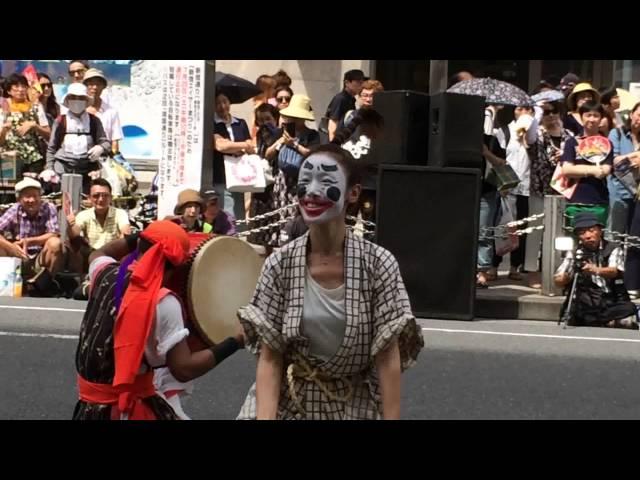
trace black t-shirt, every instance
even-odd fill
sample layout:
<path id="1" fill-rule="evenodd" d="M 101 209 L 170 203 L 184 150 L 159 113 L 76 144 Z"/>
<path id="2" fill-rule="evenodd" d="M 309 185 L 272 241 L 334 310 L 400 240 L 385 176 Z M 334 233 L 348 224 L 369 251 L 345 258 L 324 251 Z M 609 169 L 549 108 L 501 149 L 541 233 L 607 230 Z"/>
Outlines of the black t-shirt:
<path id="1" fill-rule="evenodd" d="M 332 99 L 327 109 L 326 117 L 339 123 L 347 112 L 355 109 L 355 97 L 351 95 L 345 90 L 343 90 Z"/>
<path id="2" fill-rule="evenodd" d="M 576 136 L 583 135 L 584 129 L 582 125 L 576 120 L 574 116 L 569 113 L 563 120 L 563 127 L 568 130 L 572 132 Z"/>
<path id="3" fill-rule="evenodd" d="M 598 179 L 592 176 L 580 178 L 573 194 L 569 201 L 573 203 L 592 205 L 597 205 L 608 204 L 609 198 L 606 179 Z M 580 138 L 571 137 L 566 141 L 561 161 L 562 163 L 569 162 L 575 165 L 595 165 L 584 158 L 577 157 L 576 150 Z M 601 165 L 613 166 L 613 150 L 611 150 Z"/>
<path id="4" fill-rule="evenodd" d="M 224 164 L 224 155 L 216 150 L 214 150 L 213 167 L 213 183 L 216 184 L 226 183 L 226 178 Z M 251 138 L 247 124 L 244 120 L 235 118 L 231 126 L 234 136 L 233 142 L 242 142 Z M 214 128 L 214 133 L 219 135 L 227 139 L 231 139 L 225 123 L 221 122 L 216 122 Z"/>

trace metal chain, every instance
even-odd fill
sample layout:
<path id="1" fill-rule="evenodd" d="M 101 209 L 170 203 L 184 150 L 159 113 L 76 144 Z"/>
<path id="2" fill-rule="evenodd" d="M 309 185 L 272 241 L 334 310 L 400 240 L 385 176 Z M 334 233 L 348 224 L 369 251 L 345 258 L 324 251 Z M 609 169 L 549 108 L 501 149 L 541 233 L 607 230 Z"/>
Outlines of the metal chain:
<path id="1" fill-rule="evenodd" d="M 544 213 L 540 213 L 518 220 L 510 222 L 500 225 L 493 227 L 484 227 L 480 229 L 481 234 L 484 234 L 498 231 L 499 230 L 504 230 L 515 227 L 523 225 L 527 223 L 531 223 L 544 218 L 545 214 Z"/>
<path id="2" fill-rule="evenodd" d="M 357 222 L 361 222 L 365 227 L 369 227 L 375 231 L 376 225 L 374 222 L 367 221 L 362 219 L 358 219 L 358 218 L 353 216 L 347 215 L 346 218 L 353 221 Z"/>
<path id="3" fill-rule="evenodd" d="M 253 217 L 247 219 L 243 219 L 235 220 L 234 225 L 242 225 L 250 223 L 256 221 L 261 221 L 280 214 L 282 212 L 295 208 L 297 208 L 298 204 L 294 202 L 294 203 L 285 206 L 273 211 Z"/>
<path id="4" fill-rule="evenodd" d="M 479 239 L 483 240 L 502 239 L 508 238 L 512 236 L 521 236 L 526 235 L 532 233 L 537 230 L 544 230 L 544 224 L 539 226 L 534 226 L 519 230 L 516 230 L 512 232 L 503 233 L 492 235 L 480 235 Z"/>

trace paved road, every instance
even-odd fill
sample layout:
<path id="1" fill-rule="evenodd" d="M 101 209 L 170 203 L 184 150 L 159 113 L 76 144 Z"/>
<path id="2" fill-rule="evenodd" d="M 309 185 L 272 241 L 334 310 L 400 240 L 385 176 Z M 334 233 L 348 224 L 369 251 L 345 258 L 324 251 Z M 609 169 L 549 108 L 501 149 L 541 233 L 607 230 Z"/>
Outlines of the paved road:
<path id="1" fill-rule="evenodd" d="M 636 331 L 583 328 L 563 330 L 554 323 L 511 320 L 464 322 L 420 319 L 427 346 L 420 356 L 418 364 L 403 376 L 402 418 L 417 419 L 640 419 L 640 334 Z M 84 303 L 64 300 L 24 299 L 17 300 L 0 298 L 0 384 L 5 386 L 3 399 L 0 403 L 0 419 L 65 419 L 70 417 L 76 397 L 73 361 L 78 328 Z M 255 374 L 255 359 L 245 351 L 241 351 L 197 382 L 195 395 L 185 403 L 185 410 L 196 419 L 234 419 Z"/>

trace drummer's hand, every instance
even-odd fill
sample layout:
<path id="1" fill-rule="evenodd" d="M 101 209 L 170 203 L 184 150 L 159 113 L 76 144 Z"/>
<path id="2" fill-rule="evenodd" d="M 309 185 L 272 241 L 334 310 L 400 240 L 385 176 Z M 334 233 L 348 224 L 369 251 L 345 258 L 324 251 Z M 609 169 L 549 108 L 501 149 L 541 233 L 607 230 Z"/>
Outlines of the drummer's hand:
<path id="1" fill-rule="evenodd" d="M 237 331 L 235 336 L 234 337 L 235 339 L 238 343 L 241 349 L 245 347 L 246 337 L 244 330 L 241 324 L 238 321 Z"/>

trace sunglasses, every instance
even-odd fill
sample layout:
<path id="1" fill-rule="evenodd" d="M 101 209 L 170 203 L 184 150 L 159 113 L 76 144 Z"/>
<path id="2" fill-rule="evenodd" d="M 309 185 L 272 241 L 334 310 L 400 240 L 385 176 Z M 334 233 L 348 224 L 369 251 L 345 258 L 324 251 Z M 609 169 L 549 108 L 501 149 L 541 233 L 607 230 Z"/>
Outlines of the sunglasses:
<path id="1" fill-rule="evenodd" d="M 52 84 L 48 82 L 40 82 L 41 87 L 44 88 L 51 88 L 52 86 Z"/>
<path id="2" fill-rule="evenodd" d="M 69 70 L 69 75 L 73 75 L 72 76 L 84 74 L 86 71 L 86 69 L 80 69 L 76 70 Z"/>
<path id="3" fill-rule="evenodd" d="M 559 114 L 558 110 L 544 110 L 543 115 L 543 116 L 547 116 L 552 115 Z"/>
<path id="4" fill-rule="evenodd" d="M 290 102 L 291 98 L 290 96 L 284 96 L 280 97 L 276 97 L 276 100 L 280 103 L 286 103 Z"/>
<path id="5" fill-rule="evenodd" d="M 108 193 L 97 193 L 91 195 L 92 198 L 97 200 L 98 199 L 102 197 L 104 198 L 108 198 L 112 195 Z"/>

